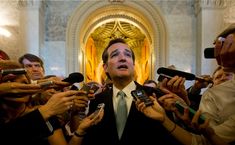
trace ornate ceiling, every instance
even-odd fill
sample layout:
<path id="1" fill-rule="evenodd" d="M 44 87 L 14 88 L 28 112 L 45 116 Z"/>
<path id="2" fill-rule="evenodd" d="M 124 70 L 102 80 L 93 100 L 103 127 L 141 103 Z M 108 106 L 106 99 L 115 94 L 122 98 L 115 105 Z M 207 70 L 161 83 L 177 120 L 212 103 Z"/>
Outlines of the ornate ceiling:
<path id="1" fill-rule="evenodd" d="M 122 21 L 113 21 L 104 24 L 97 28 L 91 35 L 91 36 L 94 41 L 95 46 L 97 49 L 97 53 L 100 57 L 103 50 L 107 45 L 110 40 L 116 38 L 122 38 L 126 40 L 129 45 L 137 55 L 141 53 L 141 48 L 143 47 L 143 43 L 145 38 L 145 35 L 141 32 L 139 28 L 130 23 Z"/>

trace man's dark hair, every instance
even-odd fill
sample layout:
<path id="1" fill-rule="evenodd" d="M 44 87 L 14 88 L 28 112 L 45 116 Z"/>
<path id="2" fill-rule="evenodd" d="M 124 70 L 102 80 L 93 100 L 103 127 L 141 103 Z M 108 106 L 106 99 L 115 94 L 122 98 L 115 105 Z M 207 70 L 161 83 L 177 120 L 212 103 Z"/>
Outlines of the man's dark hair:
<path id="1" fill-rule="evenodd" d="M 222 32 L 216 37 L 221 37 L 225 38 L 226 37 L 230 34 L 234 33 L 235 31 L 235 24 L 231 24 L 230 26 L 226 28 L 223 32 Z"/>
<path id="2" fill-rule="evenodd" d="M 119 43 L 127 44 L 125 40 L 120 38 L 116 38 L 118 39 L 114 39 L 110 41 L 108 45 L 104 50 L 102 54 L 102 59 L 104 64 L 106 64 L 108 60 L 108 56 L 109 58 L 108 54 L 108 50 L 110 46 L 114 44 Z M 132 49 L 129 50 L 131 50 L 133 63 L 135 63 L 135 57 L 134 53 Z M 108 78 L 108 79 L 112 80 L 111 79 L 110 75 L 106 72 L 106 74 Z"/>
<path id="3" fill-rule="evenodd" d="M 33 54 L 27 53 L 25 54 L 18 59 L 18 62 L 23 65 L 23 60 L 26 59 L 32 62 L 39 62 L 42 68 L 44 69 L 44 64 L 42 60 L 42 59 L 35 55 Z"/>
<path id="4" fill-rule="evenodd" d="M 127 44 L 125 40 L 120 38 L 116 38 L 118 39 L 114 39 L 110 41 L 108 45 L 104 50 L 102 55 L 102 59 L 104 64 L 107 63 L 108 59 L 108 50 L 110 46 L 114 44 L 119 43 Z M 129 50 L 131 50 L 133 62 L 135 62 L 135 57 L 134 53 L 132 49 Z"/>

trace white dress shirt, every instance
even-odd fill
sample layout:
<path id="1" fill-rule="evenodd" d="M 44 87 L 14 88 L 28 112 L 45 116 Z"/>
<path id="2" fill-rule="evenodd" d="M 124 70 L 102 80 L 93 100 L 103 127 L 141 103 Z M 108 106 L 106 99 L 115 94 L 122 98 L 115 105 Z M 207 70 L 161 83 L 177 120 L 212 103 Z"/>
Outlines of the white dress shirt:
<path id="1" fill-rule="evenodd" d="M 119 91 L 123 91 L 126 95 L 125 100 L 126 100 L 128 115 L 130 110 L 130 109 L 133 99 L 132 94 L 131 96 L 131 91 L 136 89 L 136 86 L 133 80 L 132 82 L 131 82 L 122 90 L 117 89 L 113 84 L 113 105 L 115 113 L 116 115 L 117 109 L 117 105 L 119 100 L 119 96 L 118 98 L 117 95 Z"/>

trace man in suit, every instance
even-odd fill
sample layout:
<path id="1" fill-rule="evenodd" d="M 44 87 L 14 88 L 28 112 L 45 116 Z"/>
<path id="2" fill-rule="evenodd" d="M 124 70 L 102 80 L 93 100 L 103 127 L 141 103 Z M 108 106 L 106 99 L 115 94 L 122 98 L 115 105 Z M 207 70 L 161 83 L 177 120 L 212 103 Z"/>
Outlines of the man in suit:
<path id="1" fill-rule="evenodd" d="M 82 145 L 97 145 L 101 144 L 116 145 L 130 145 L 128 144 L 142 145 L 147 144 L 145 145 L 157 144 L 162 145 L 179 144 L 171 135 L 162 125 L 160 121 L 156 121 L 146 117 L 146 116 L 137 110 L 130 91 L 138 89 L 142 87 L 141 85 L 134 81 L 135 57 L 133 52 L 123 39 L 115 39 L 110 41 L 109 45 L 105 49 L 102 55 L 103 63 L 103 67 L 107 75 L 112 81 L 111 87 L 109 87 L 103 92 L 97 95 L 94 100 L 91 100 L 90 104 L 89 113 L 95 112 L 96 106 L 100 103 L 105 103 L 104 116 L 100 123 L 93 126 L 86 130 L 86 134 L 81 136 L 83 138 Z M 124 110 L 123 115 L 119 116 L 119 103 L 120 99 L 119 92 L 120 91 L 124 92 L 124 96 L 125 104 L 123 108 L 126 108 L 126 113 Z M 118 128 L 120 127 L 118 119 L 123 118 L 121 117 L 127 115 L 127 119 L 120 125 L 124 125 L 124 129 L 121 133 L 117 130 L 123 130 Z"/>

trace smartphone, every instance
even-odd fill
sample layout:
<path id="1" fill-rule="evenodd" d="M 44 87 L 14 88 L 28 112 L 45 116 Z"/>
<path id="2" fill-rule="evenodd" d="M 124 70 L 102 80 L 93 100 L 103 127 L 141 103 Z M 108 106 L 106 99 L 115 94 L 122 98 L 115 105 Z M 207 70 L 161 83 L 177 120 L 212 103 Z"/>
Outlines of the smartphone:
<path id="1" fill-rule="evenodd" d="M 39 83 L 40 87 L 44 89 L 44 88 L 48 88 L 50 86 L 54 84 L 53 81 L 47 81 L 45 82 Z"/>
<path id="2" fill-rule="evenodd" d="M 190 119 L 192 119 L 196 112 L 196 111 L 191 108 L 188 106 L 179 101 L 176 101 L 175 104 L 176 107 L 182 115 L 184 113 L 184 109 L 187 108 L 189 109 L 189 115 Z M 201 115 L 200 116 L 198 120 L 198 123 L 201 124 L 203 124 L 204 123 L 206 119 L 205 116 Z"/>
<path id="3" fill-rule="evenodd" d="M 1 74 L 4 75 L 12 74 L 17 75 L 26 74 L 26 70 L 23 68 L 20 68 L 16 69 L 5 69 L 1 70 Z"/>
<path id="4" fill-rule="evenodd" d="M 131 92 L 131 93 L 135 100 L 139 99 L 140 101 L 144 102 L 146 106 L 150 106 L 153 105 L 153 101 L 152 101 L 144 90 L 134 90 L 132 91 Z"/>
<path id="5" fill-rule="evenodd" d="M 102 109 L 104 109 L 105 105 L 104 103 L 100 103 L 99 105 L 98 103 L 96 110 L 94 111 L 95 115 L 95 116 L 99 115 Z"/>

